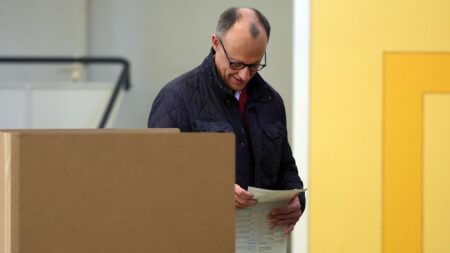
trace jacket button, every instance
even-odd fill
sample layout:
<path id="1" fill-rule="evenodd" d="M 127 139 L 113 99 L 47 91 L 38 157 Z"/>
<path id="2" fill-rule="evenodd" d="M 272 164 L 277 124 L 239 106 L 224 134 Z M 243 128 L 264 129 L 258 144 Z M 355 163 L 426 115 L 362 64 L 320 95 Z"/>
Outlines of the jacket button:
<path id="1" fill-rule="evenodd" d="M 245 146 L 245 142 L 241 141 L 243 142 L 240 142 L 241 146 Z"/>
<path id="2" fill-rule="evenodd" d="M 268 100 L 271 100 L 272 98 L 272 96 L 268 96 Z"/>
<path id="3" fill-rule="evenodd" d="M 227 99 L 226 102 L 228 104 L 230 104 L 231 101 Z"/>

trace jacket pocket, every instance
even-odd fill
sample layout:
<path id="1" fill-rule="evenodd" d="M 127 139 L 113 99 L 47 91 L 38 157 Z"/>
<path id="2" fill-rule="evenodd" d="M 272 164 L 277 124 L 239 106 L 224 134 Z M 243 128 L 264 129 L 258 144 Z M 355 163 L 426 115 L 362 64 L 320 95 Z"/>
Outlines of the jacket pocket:
<path id="1" fill-rule="evenodd" d="M 285 134 L 285 129 L 281 122 L 275 122 L 262 126 L 263 133 L 263 137 L 261 151 L 261 166 L 264 172 L 264 176 L 263 180 L 267 187 L 274 187 L 276 183 L 280 167 L 281 158 L 283 150 L 283 142 Z"/>
<path id="2" fill-rule="evenodd" d="M 276 123 L 267 124 L 262 127 L 263 129 L 263 131 L 266 137 L 271 140 L 275 140 L 281 138 L 283 138 L 284 134 L 284 128 L 281 122 L 274 122 Z"/>
<path id="3" fill-rule="evenodd" d="M 229 123 L 225 122 L 216 122 L 199 120 L 195 120 L 195 131 L 200 132 L 233 132 L 233 128 L 232 127 Z"/>

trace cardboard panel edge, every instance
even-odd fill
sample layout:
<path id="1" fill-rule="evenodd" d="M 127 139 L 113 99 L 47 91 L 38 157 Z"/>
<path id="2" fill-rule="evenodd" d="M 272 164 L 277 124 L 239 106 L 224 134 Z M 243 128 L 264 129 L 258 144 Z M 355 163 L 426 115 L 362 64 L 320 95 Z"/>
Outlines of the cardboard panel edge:
<path id="1" fill-rule="evenodd" d="M 6 133 L 0 133 L 0 191 L 4 193 L 6 185 L 6 151 L 8 148 L 6 141 Z M 6 223 L 6 194 L 0 194 L 0 253 L 6 253 L 6 231 L 5 227 Z"/>

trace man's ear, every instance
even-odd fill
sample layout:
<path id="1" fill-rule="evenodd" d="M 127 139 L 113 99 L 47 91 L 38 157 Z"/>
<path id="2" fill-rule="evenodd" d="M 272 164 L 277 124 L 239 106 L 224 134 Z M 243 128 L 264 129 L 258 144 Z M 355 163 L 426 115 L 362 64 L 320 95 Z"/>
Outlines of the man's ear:
<path id="1" fill-rule="evenodd" d="M 217 52 L 218 51 L 219 43 L 219 39 L 217 34 L 213 34 L 211 39 L 212 43 L 212 45 L 213 49 Z"/>

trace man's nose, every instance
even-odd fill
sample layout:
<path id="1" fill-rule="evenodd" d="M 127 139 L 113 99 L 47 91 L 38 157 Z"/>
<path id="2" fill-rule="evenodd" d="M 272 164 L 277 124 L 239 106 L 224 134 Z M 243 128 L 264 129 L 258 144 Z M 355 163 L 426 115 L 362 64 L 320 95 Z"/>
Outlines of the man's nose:
<path id="1" fill-rule="evenodd" d="M 246 81 L 250 79 L 251 75 L 249 70 L 247 65 L 246 67 L 245 67 L 239 71 L 239 75 L 241 79 Z"/>

